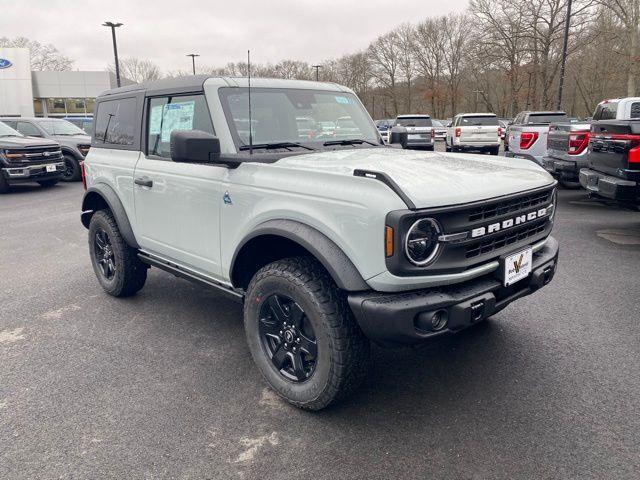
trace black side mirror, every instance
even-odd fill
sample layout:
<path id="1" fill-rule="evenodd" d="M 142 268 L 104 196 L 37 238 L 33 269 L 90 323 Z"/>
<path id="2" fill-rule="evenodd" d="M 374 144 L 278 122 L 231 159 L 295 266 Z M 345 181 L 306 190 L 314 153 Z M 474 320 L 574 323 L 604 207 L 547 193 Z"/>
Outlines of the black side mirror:
<path id="1" fill-rule="evenodd" d="M 403 148 L 407 147 L 408 136 L 407 129 L 401 126 L 395 126 L 390 129 L 389 140 L 388 144 L 394 144 L 399 145 Z"/>
<path id="2" fill-rule="evenodd" d="M 171 132 L 170 141 L 170 148 L 171 158 L 174 162 L 193 163 L 216 163 L 221 153 L 219 139 L 212 134 L 197 130 L 175 130 Z"/>

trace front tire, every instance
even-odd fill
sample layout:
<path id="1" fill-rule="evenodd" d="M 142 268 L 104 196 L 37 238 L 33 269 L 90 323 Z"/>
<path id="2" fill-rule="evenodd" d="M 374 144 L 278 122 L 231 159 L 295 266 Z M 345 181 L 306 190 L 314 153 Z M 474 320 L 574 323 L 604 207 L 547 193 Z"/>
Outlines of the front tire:
<path id="1" fill-rule="evenodd" d="M 68 154 L 64 154 L 64 170 L 62 180 L 66 182 L 79 181 L 81 178 L 81 170 L 79 162 L 76 158 Z"/>
<path id="2" fill-rule="evenodd" d="M 277 261 L 260 269 L 250 282 L 244 304 L 244 322 L 248 345 L 255 363 L 269 385 L 283 398 L 294 405 L 309 410 L 319 410 L 346 396 L 358 387 L 368 370 L 370 346 L 356 322 L 347 303 L 345 294 L 340 291 L 323 267 L 310 257 L 296 257 Z"/>
<path id="3" fill-rule="evenodd" d="M 57 178 L 56 180 L 42 180 L 37 182 L 41 187 L 46 188 L 50 188 L 54 186 L 58 183 L 58 182 Z"/>
<path id="4" fill-rule="evenodd" d="M 0 174 L 0 194 L 3 194 L 9 191 L 9 185 L 7 181 L 4 177 L 1 171 Z"/>
<path id="5" fill-rule="evenodd" d="M 89 247 L 92 266 L 98 280 L 103 289 L 110 295 L 117 297 L 125 297 L 133 295 L 143 287 L 147 277 L 148 266 L 139 260 L 137 256 L 137 250 L 127 245 L 120 233 L 115 219 L 109 210 L 100 210 L 92 216 L 89 227 Z"/>

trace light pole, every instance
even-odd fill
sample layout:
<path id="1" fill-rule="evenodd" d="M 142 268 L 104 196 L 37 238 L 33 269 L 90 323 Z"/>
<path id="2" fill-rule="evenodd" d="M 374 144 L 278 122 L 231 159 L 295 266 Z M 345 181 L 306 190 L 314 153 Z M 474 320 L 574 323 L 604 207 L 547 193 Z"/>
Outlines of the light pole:
<path id="1" fill-rule="evenodd" d="M 192 53 L 185 55 L 192 58 L 192 62 L 193 74 L 194 76 L 196 74 L 195 63 L 195 57 L 199 57 L 201 55 Z"/>
<path id="2" fill-rule="evenodd" d="M 116 23 L 107 21 L 101 25 L 111 28 L 113 44 L 114 53 L 115 61 L 115 70 L 117 86 L 120 87 L 121 85 L 120 73 L 118 57 L 117 48 L 116 36 L 115 32 L 115 28 L 121 27 L 124 24 L 120 23 Z"/>
<path id="3" fill-rule="evenodd" d="M 558 94 L 557 109 L 560 110 L 561 108 L 565 76 L 566 58 L 567 58 L 568 40 L 570 27 L 571 15 L 572 0 L 568 0 L 567 7 L 567 12 L 564 35 L 564 41 L 563 45 L 561 65 Z"/>
<path id="4" fill-rule="evenodd" d="M 319 69 L 322 68 L 322 65 L 312 65 L 312 69 L 313 67 L 315 70 L 315 80 L 318 81 L 319 81 Z"/>

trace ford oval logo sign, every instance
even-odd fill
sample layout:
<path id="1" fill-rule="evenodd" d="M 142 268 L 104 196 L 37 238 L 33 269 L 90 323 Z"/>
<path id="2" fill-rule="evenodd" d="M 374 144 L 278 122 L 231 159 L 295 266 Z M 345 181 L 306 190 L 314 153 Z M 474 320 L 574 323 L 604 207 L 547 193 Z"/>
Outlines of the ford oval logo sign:
<path id="1" fill-rule="evenodd" d="M 12 62 L 6 59 L 0 58 L 0 69 L 4 69 L 8 68 L 12 66 Z"/>

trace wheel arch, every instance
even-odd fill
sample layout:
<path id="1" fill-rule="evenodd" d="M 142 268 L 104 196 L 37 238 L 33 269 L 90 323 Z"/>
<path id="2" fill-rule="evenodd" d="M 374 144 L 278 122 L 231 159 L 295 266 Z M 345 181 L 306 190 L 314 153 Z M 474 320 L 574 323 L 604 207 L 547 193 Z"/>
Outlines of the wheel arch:
<path id="1" fill-rule="evenodd" d="M 67 155 L 72 156 L 75 160 L 79 161 L 83 161 L 84 159 L 75 151 L 72 148 L 65 145 L 61 145 L 61 150 L 63 155 Z"/>
<path id="2" fill-rule="evenodd" d="M 126 212 L 116 192 L 109 186 L 105 184 L 98 184 L 88 189 L 83 196 L 81 220 L 82 223 L 88 230 L 92 215 L 99 210 L 108 208 L 114 216 L 119 230 L 123 238 L 128 245 L 134 248 L 139 248 Z"/>
<path id="3" fill-rule="evenodd" d="M 324 267 L 340 289 L 348 291 L 362 291 L 370 288 L 365 281 L 353 263 L 342 250 L 330 239 L 320 231 L 301 222 L 290 220 L 269 220 L 259 225 L 240 242 L 233 256 L 230 266 L 230 279 L 233 287 L 245 289 L 253 276 L 258 270 L 269 263 L 284 258 L 303 255 L 309 255 L 316 259 Z"/>

